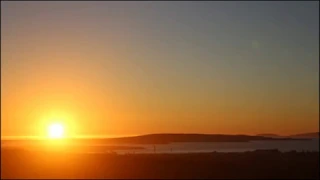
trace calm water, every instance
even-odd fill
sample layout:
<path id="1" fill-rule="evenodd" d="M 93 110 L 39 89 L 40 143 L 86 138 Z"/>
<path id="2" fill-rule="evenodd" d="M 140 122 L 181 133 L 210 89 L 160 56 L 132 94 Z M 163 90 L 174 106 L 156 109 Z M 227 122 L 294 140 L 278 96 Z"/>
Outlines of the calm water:
<path id="1" fill-rule="evenodd" d="M 258 149 L 277 149 L 284 152 L 286 151 L 290 151 L 294 150 L 299 151 L 319 151 L 319 139 L 311 139 L 313 140 L 299 141 L 263 141 L 241 142 L 221 142 L 217 143 L 213 142 L 198 143 L 200 142 L 190 143 L 175 143 L 159 145 L 155 145 L 156 153 L 181 153 L 202 152 L 211 152 L 215 151 L 220 152 L 239 152 L 252 151 Z M 119 150 L 114 152 L 121 153 L 154 153 L 154 147 L 153 145 L 137 145 L 144 148 L 146 148 L 141 150 Z M 137 146 L 135 145 L 126 144 L 126 146 Z M 99 153 L 98 151 L 94 153 Z"/>
<path id="2" fill-rule="evenodd" d="M 71 145 L 71 148 L 66 148 L 77 152 L 96 153 L 100 153 L 111 152 L 107 147 L 114 146 L 139 147 L 143 147 L 144 149 L 113 150 L 119 154 L 128 153 L 181 153 L 204 152 L 214 152 L 212 151 L 221 152 L 238 152 L 253 151 L 257 149 L 277 149 L 284 152 L 293 150 L 298 151 L 319 151 L 319 139 L 311 139 L 313 140 L 289 141 L 263 141 L 241 142 L 206 142 L 202 143 L 198 142 L 184 143 L 176 143 L 156 145 L 128 144 L 97 144 L 75 145 L 76 146 Z M 22 145 L 25 147 L 29 147 L 30 145 Z M 7 145 L 3 144 L 2 148 Z M 52 146 L 48 148 L 56 148 Z"/>

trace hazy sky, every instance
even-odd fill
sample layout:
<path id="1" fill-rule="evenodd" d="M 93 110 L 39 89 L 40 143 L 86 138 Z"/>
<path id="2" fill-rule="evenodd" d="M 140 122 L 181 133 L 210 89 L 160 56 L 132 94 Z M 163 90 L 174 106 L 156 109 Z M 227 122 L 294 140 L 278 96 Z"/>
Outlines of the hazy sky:
<path id="1" fill-rule="evenodd" d="M 72 133 L 80 135 L 123 135 L 170 132 L 175 133 L 226 133 L 239 134 L 274 133 L 285 134 L 318 131 L 319 123 L 319 2 L 143 2 L 1 2 L 1 110 L 2 136 L 40 135 L 45 124 L 56 118 L 65 122 Z"/>

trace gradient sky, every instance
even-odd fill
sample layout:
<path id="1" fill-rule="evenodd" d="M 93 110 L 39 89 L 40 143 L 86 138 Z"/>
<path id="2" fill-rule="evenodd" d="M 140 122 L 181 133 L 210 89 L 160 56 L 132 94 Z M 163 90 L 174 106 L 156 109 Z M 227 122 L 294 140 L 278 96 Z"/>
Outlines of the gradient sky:
<path id="1" fill-rule="evenodd" d="M 319 2 L 153 2 L 1 2 L 1 136 L 28 136 L 41 134 L 44 124 L 56 118 L 64 121 L 73 134 L 105 136 L 170 132 L 175 133 L 219 133 L 242 134 L 270 133 L 289 134 L 318 131 L 319 123 Z"/>

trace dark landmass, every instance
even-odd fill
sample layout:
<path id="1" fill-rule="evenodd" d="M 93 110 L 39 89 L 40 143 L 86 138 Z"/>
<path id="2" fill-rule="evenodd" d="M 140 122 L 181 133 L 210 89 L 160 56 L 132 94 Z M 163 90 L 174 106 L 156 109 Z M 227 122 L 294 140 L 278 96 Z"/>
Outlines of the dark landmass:
<path id="1" fill-rule="evenodd" d="M 144 147 L 134 146 L 87 146 L 85 150 L 86 151 L 94 150 L 95 151 L 99 150 L 102 151 L 108 150 L 109 151 L 124 150 L 138 150 L 145 149 Z M 81 148 L 84 148 L 84 146 L 81 146 Z"/>
<path id="2" fill-rule="evenodd" d="M 237 153 L 200 153 L 178 154 L 136 154 L 118 155 L 114 153 L 95 154 L 81 153 L 48 152 L 44 153 L 9 149 L 2 149 L 1 158 L 1 179 L 16 178 L 27 178 L 31 179 L 38 178 L 71 178 L 75 179 L 92 178 L 133 179 L 138 178 L 161 179 L 159 178 L 182 179 L 203 179 L 214 178 L 225 179 L 229 178 L 238 179 L 248 178 L 253 179 L 298 179 L 319 179 L 319 152 L 294 152 L 296 151 L 282 153 L 277 150 L 259 150 L 251 152 Z"/>
<path id="3" fill-rule="evenodd" d="M 92 142 L 98 143 L 123 144 L 164 144 L 182 142 L 238 142 L 260 141 L 275 140 L 304 140 L 306 139 L 283 138 L 273 138 L 260 136 L 238 135 L 230 135 L 210 134 L 148 134 L 150 135 L 145 135 L 129 137 L 110 138 L 102 139 L 75 139 L 73 140 L 85 143 Z"/>
<path id="4" fill-rule="evenodd" d="M 314 133 L 309 133 L 297 134 L 289 136 L 291 138 L 319 138 L 319 132 L 312 132 Z"/>
<path id="5" fill-rule="evenodd" d="M 292 135 L 286 136 L 282 136 L 275 134 L 257 134 L 257 136 L 260 136 L 274 138 L 286 138 L 301 139 L 301 138 L 306 139 L 315 138 L 319 138 L 319 132 L 313 132 L 311 133 L 305 133 Z"/>
<path id="6" fill-rule="evenodd" d="M 69 139 L 70 142 L 77 144 L 164 144 L 182 142 L 242 142 L 257 141 L 280 140 L 307 140 L 309 139 L 293 138 L 284 137 L 280 138 L 275 138 L 260 136 L 238 135 L 234 135 L 212 134 L 150 134 L 148 135 L 134 136 L 130 137 L 108 138 L 77 138 Z M 3 140 L 0 142 L 9 144 L 16 143 L 26 145 L 36 142 L 41 143 L 42 140 Z"/>
<path id="7" fill-rule="evenodd" d="M 275 134 L 257 134 L 257 136 L 260 136 L 274 138 L 284 138 L 286 137 Z"/>

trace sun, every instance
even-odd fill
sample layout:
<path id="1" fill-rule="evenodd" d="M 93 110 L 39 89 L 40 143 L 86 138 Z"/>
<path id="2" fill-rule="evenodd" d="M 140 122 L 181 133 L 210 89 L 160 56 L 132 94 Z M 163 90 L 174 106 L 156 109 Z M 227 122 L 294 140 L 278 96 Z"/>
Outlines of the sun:
<path id="1" fill-rule="evenodd" d="M 59 123 L 52 123 L 54 124 L 50 124 L 48 127 L 48 134 L 49 138 L 54 139 L 60 139 L 64 137 L 64 128 L 63 124 Z"/>

